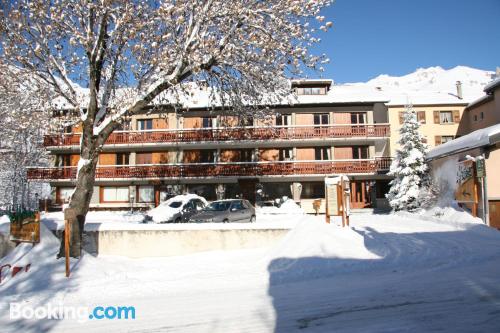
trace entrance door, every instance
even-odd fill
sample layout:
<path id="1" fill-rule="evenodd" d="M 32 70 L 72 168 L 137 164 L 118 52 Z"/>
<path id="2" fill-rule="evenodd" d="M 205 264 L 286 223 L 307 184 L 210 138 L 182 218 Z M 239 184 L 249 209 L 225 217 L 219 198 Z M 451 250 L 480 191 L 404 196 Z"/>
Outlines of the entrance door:
<path id="1" fill-rule="evenodd" d="M 252 203 L 252 205 L 255 205 L 256 197 L 256 185 L 259 181 L 256 179 L 240 179 L 239 178 L 238 183 L 243 199 L 246 199 Z"/>
<path id="2" fill-rule="evenodd" d="M 367 208 L 371 207 L 371 200 L 369 190 L 369 186 L 367 181 L 352 181 L 350 187 L 351 185 L 351 196 L 350 200 L 351 208 L 357 209 L 362 208 Z"/>

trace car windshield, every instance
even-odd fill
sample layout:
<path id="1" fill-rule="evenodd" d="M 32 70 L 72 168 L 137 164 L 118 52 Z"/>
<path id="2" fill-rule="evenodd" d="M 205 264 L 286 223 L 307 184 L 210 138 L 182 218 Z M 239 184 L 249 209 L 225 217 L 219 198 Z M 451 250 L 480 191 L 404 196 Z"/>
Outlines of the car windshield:
<path id="1" fill-rule="evenodd" d="M 225 201 L 221 202 L 213 202 L 203 209 L 206 211 L 223 211 L 228 210 L 231 204 L 232 203 L 228 201 Z"/>
<path id="2" fill-rule="evenodd" d="M 169 207 L 174 208 L 179 208 L 182 204 L 182 202 L 180 201 L 175 201 L 171 203 L 170 202 Z"/>

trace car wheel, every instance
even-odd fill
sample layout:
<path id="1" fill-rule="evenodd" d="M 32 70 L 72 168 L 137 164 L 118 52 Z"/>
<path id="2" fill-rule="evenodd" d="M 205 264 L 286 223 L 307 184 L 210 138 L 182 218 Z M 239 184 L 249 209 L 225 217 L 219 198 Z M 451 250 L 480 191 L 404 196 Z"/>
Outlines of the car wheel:
<path id="1" fill-rule="evenodd" d="M 178 217 L 175 219 L 175 223 L 181 223 L 181 219 L 182 218 Z"/>
<path id="2" fill-rule="evenodd" d="M 254 215 L 252 215 L 250 219 L 251 224 L 252 223 L 256 222 L 256 216 Z"/>
<path id="3" fill-rule="evenodd" d="M 228 223 L 229 221 L 227 218 L 223 220 L 223 223 Z"/>

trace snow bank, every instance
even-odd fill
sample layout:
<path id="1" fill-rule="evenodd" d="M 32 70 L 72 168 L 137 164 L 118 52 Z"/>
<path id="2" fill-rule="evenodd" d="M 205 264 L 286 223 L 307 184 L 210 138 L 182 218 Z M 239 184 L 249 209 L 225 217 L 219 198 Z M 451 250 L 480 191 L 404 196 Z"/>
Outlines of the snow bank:
<path id="1" fill-rule="evenodd" d="M 10 271 L 4 269 L 0 286 L 0 292 L 5 295 L 8 294 L 19 294 L 46 288 L 54 274 L 60 274 L 62 278 L 64 275 L 64 259 L 57 260 L 56 256 L 59 250 L 59 241 L 45 225 L 41 222 L 40 229 L 40 243 L 33 246 L 31 243 L 21 243 L 8 254 L 0 260 L 0 266 L 7 264 L 11 265 Z M 23 269 L 13 277 L 11 273 L 12 269 L 17 266 Z M 26 271 L 28 264 L 29 268 Z"/>
<path id="2" fill-rule="evenodd" d="M 291 199 L 287 198 L 286 198 L 284 202 L 280 205 L 280 207 L 273 206 L 257 207 L 256 209 L 257 213 L 264 214 L 305 214 L 305 211 Z"/>
<path id="3" fill-rule="evenodd" d="M 281 242 L 268 253 L 270 280 L 270 284 L 299 281 L 316 278 L 321 278 L 345 272 L 351 269 L 355 262 L 359 263 L 365 260 L 381 259 L 378 255 L 371 252 L 366 248 L 364 236 L 349 228 L 343 228 L 334 224 L 326 224 L 323 219 L 309 219 L 300 223 L 292 230 L 285 237 Z"/>
<path id="4" fill-rule="evenodd" d="M 2 215 L 4 216 L 0 216 L 0 233 L 5 234 L 9 234 L 10 230 L 10 220 L 8 216 L 6 215 Z"/>
<path id="5" fill-rule="evenodd" d="M 144 214 L 140 212 L 120 211 L 90 211 L 86 217 L 86 225 L 91 224 L 114 223 L 118 223 L 137 224 L 142 222 L 144 218 Z M 61 212 L 52 212 L 50 213 L 42 213 L 41 219 L 45 226 L 51 230 L 64 230 L 64 214 Z"/>

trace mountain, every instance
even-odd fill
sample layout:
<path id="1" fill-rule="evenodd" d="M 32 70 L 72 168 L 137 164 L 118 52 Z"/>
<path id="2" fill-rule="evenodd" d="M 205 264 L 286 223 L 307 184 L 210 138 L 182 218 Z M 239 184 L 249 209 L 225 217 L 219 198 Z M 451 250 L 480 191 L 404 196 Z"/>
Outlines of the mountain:
<path id="1" fill-rule="evenodd" d="M 385 93 L 391 101 L 390 104 L 398 104 L 403 103 L 404 99 L 408 99 L 414 103 L 419 103 L 427 98 L 431 102 L 436 100 L 449 101 L 458 101 L 457 81 L 461 81 L 463 102 L 470 102 L 484 95 L 483 89 L 485 85 L 492 81 L 495 73 L 492 71 L 487 71 L 465 66 L 459 66 L 449 69 L 444 69 L 438 66 L 437 67 L 421 68 L 412 73 L 401 76 L 391 76 L 384 74 L 377 77 L 366 82 L 358 83 L 352 83 L 346 85 L 357 87 L 371 88 Z"/>

